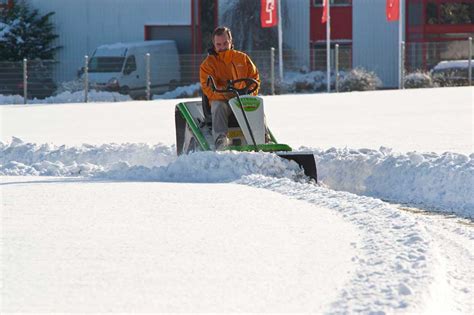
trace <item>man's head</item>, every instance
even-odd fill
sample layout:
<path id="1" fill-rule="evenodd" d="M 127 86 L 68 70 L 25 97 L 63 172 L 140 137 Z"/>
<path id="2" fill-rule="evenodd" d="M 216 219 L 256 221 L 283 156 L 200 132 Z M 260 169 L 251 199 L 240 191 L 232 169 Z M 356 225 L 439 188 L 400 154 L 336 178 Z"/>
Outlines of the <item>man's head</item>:
<path id="1" fill-rule="evenodd" d="M 233 48 L 232 39 L 232 35 L 230 29 L 226 27 L 218 27 L 213 31 L 212 36 L 212 41 L 214 48 L 215 52 L 220 52 L 228 50 Z"/>

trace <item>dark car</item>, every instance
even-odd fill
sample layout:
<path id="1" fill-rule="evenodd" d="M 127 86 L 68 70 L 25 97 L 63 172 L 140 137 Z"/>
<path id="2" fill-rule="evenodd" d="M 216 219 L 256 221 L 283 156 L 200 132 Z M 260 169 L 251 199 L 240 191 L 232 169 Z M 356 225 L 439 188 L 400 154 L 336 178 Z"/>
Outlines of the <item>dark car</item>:
<path id="1" fill-rule="evenodd" d="M 465 86 L 469 85 L 468 73 L 469 65 L 469 60 L 453 60 L 451 61 L 442 61 L 437 64 L 431 71 L 431 75 L 433 79 L 433 82 L 439 86 Z M 471 64 L 471 70 L 472 72 L 474 60 Z"/>

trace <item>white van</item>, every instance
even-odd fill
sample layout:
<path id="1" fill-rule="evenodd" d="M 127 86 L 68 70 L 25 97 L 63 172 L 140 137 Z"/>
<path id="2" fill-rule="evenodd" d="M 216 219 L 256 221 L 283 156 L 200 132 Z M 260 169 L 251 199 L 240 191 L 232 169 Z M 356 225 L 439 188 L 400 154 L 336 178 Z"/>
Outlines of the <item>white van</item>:
<path id="1" fill-rule="evenodd" d="M 135 99 L 145 98 L 146 94 L 146 84 L 147 72 L 145 55 L 150 52 L 150 68 L 151 94 L 160 94 L 175 88 L 180 83 L 180 67 L 179 58 L 175 41 L 171 40 L 154 40 L 149 41 L 126 43 L 119 43 L 99 46 L 94 52 L 90 59 L 88 67 L 89 75 L 89 80 L 91 87 L 99 90 L 114 91 L 129 95 Z"/>

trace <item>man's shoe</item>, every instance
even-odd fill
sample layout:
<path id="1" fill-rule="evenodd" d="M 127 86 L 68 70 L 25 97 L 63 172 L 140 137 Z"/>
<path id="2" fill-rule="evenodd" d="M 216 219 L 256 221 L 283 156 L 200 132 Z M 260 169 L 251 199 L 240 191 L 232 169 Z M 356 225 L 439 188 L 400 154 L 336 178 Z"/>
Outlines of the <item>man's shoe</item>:
<path id="1" fill-rule="evenodd" d="M 230 142 L 226 135 L 219 135 L 215 142 L 215 147 L 216 151 L 222 151 L 225 147 L 229 145 Z"/>

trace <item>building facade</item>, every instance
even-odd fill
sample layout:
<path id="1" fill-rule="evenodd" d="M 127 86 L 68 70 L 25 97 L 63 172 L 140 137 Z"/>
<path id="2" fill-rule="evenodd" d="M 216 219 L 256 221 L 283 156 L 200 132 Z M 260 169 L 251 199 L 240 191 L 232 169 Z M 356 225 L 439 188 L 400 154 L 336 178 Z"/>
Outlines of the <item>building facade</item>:
<path id="1" fill-rule="evenodd" d="M 218 6 L 215 0 L 103 0 L 87 0 L 75 1 L 53 0 L 26 0 L 33 8 L 37 9 L 43 14 L 53 11 L 52 21 L 56 27 L 56 31 L 59 35 L 58 44 L 62 47 L 58 52 L 57 58 L 59 62 L 55 76 L 58 81 L 73 80 L 76 76 L 77 70 L 83 66 L 84 56 L 92 54 L 97 46 L 121 42 L 130 42 L 159 39 L 171 39 L 176 40 L 180 54 L 198 54 L 202 52 L 203 40 L 203 33 L 217 25 L 217 18 Z M 14 0 L 4 0 L 6 6 Z M 211 10 L 202 10 L 203 7 L 211 7 Z"/>
<path id="2" fill-rule="evenodd" d="M 362 67 L 377 73 L 386 87 L 398 86 L 398 72 L 399 22 L 403 26 L 402 40 L 406 42 L 406 65 L 408 69 L 430 69 L 438 60 L 467 58 L 467 38 L 474 35 L 474 0 L 403 0 L 404 8 L 400 21 L 388 22 L 385 15 L 385 0 L 331 0 L 331 54 L 334 58 L 334 45 L 339 44 L 341 56 L 340 68 Z M 59 66 L 56 74 L 57 80 L 69 80 L 74 78 L 78 70 L 83 64 L 84 55 L 91 55 L 95 48 L 103 44 L 160 39 L 172 39 L 177 42 L 180 55 L 198 55 L 204 53 L 212 30 L 217 25 L 224 24 L 223 14 L 236 0 L 87 0 L 75 1 L 53 0 L 0 0 L 0 7 L 7 8 L 15 1 L 25 1 L 42 13 L 55 12 L 52 19 L 60 36 L 58 44 L 63 47 L 58 53 Z M 283 15 L 286 20 L 283 31 L 283 43 L 291 52 L 293 64 L 315 70 L 326 70 L 326 25 L 321 23 L 322 0 L 281 0 L 286 11 Z"/>

